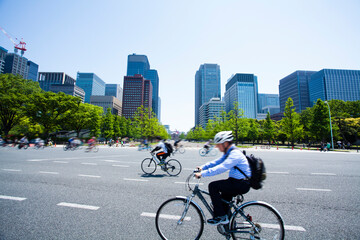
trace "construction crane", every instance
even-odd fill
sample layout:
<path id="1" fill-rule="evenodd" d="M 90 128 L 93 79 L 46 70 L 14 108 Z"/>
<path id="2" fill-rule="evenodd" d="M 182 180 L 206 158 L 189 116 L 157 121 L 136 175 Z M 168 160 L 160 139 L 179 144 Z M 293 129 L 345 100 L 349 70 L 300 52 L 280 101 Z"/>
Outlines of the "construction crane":
<path id="1" fill-rule="evenodd" d="M 14 40 L 0 25 L 0 30 L 11 40 L 14 45 L 14 52 L 17 53 L 18 53 L 18 50 L 20 50 L 21 54 L 22 57 L 27 49 L 26 48 L 26 44 L 23 40 L 22 38 L 20 42 L 16 37 L 15 39 L 17 40 Z"/>

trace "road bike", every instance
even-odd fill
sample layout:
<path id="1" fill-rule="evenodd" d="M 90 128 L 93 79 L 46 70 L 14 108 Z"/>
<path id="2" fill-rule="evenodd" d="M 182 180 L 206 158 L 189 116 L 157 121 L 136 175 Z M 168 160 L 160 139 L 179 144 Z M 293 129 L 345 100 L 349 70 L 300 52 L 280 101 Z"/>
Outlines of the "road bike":
<path id="1" fill-rule="evenodd" d="M 210 146 L 210 148 L 208 149 L 204 148 L 204 147 L 199 150 L 200 157 L 201 156 L 203 157 L 208 156 L 216 156 L 217 154 L 217 150 L 213 147 L 215 146 Z"/>
<path id="2" fill-rule="evenodd" d="M 179 161 L 175 159 L 173 159 L 165 160 L 162 166 L 160 162 L 154 153 L 151 153 L 152 158 L 146 158 L 142 161 L 141 166 L 142 171 L 146 174 L 151 174 L 155 172 L 157 168 L 158 164 L 162 168 L 160 169 L 166 172 L 171 176 L 175 176 L 179 175 L 182 169 L 182 167 Z"/>
<path id="3" fill-rule="evenodd" d="M 151 151 L 154 149 L 149 145 L 148 146 L 142 145 L 140 144 L 138 147 L 138 151 L 146 150 Z"/>
<path id="4" fill-rule="evenodd" d="M 98 148 L 97 144 L 95 144 L 92 146 L 89 145 L 89 146 L 85 148 L 85 152 L 90 152 L 91 151 L 95 153 L 99 151 L 99 146 Z"/>
<path id="5" fill-rule="evenodd" d="M 184 154 L 185 152 L 185 147 L 184 149 L 183 145 L 179 145 L 181 146 L 176 147 L 178 148 L 174 147 L 174 150 L 172 154 L 175 155 L 175 153 L 177 153 Z"/>
<path id="6" fill-rule="evenodd" d="M 70 150 L 74 151 L 75 150 L 81 149 L 82 148 L 81 144 L 76 144 L 74 145 L 67 142 L 63 147 L 64 152 L 65 151 Z"/>
<path id="7" fill-rule="evenodd" d="M 218 225 L 217 231 L 227 239 L 262 239 L 283 240 L 285 236 L 284 223 L 280 213 L 273 207 L 269 204 L 261 201 L 252 201 L 243 203 L 244 199 L 242 195 L 238 195 L 230 201 L 222 201 L 229 205 L 229 223 Z M 186 186 L 192 193 L 188 196 L 178 196 L 165 201 L 159 208 L 156 214 L 155 222 L 157 231 L 161 238 L 169 240 L 176 239 L 200 239 L 206 222 L 206 216 L 200 206 L 193 200 L 196 195 L 213 217 L 213 208 L 205 199 L 203 194 L 209 195 L 209 193 L 199 188 L 200 179 L 193 189 L 190 185 L 190 180 L 194 175 L 198 171 L 194 171 L 186 180 Z"/>

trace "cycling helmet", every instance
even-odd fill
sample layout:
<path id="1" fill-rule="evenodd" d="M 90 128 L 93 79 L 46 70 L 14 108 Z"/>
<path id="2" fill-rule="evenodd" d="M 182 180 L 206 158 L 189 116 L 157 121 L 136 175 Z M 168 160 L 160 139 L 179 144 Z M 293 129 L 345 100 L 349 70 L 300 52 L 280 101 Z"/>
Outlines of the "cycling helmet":
<path id="1" fill-rule="evenodd" d="M 220 144 L 226 142 L 232 141 L 233 139 L 232 131 L 224 131 L 217 133 L 214 138 L 214 143 L 216 144 Z"/>

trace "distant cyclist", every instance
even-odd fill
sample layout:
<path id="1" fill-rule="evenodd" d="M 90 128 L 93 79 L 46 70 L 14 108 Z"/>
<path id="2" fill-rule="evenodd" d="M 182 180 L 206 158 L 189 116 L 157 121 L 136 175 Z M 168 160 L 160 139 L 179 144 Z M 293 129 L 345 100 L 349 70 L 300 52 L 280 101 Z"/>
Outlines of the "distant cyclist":
<path id="1" fill-rule="evenodd" d="M 151 152 L 152 153 L 156 152 L 154 151 L 162 150 L 156 153 L 156 157 L 160 160 L 160 164 L 158 165 L 163 165 L 165 160 L 169 155 L 166 147 L 161 137 L 158 136 L 154 139 L 156 140 L 158 144 L 156 146 Z"/>
<path id="2" fill-rule="evenodd" d="M 179 146 L 178 145 L 181 141 L 181 139 L 179 139 L 174 142 L 175 151 L 177 151 Z"/>
<path id="3" fill-rule="evenodd" d="M 91 149 L 95 146 L 96 142 L 96 138 L 95 137 L 91 137 L 93 138 L 89 139 L 87 143 L 88 143 L 89 149 Z"/>
<path id="4" fill-rule="evenodd" d="M 208 153 L 212 142 L 212 139 L 210 139 L 205 143 L 204 147 L 206 150 L 206 155 Z"/>
<path id="5" fill-rule="evenodd" d="M 214 138 L 214 142 L 219 150 L 224 153 L 223 156 L 218 159 L 198 167 L 197 168 L 201 171 L 195 174 L 196 178 L 214 176 L 225 172 L 229 170 L 229 179 L 214 181 L 209 184 L 209 192 L 214 209 L 214 218 L 206 221 L 211 225 L 225 224 L 229 222 L 228 214 L 228 205 L 222 202 L 222 199 L 229 201 L 235 196 L 240 194 L 244 194 L 248 192 L 250 188 L 250 181 L 238 170 L 241 169 L 247 176 L 251 177 L 251 171 L 247 160 L 244 154 L 232 144 L 233 136 L 231 131 L 224 131 L 216 134 Z"/>

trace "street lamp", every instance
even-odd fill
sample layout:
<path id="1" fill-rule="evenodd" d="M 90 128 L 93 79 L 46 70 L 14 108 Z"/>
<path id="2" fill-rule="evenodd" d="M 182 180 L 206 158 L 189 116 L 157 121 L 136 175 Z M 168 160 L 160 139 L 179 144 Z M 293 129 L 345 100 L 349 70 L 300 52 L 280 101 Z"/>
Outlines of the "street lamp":
<path id="1" fill-rule="evenodd" d="M 334 150 L 333 137 L 332 126 L 331 122 L 331 118 L 330 107 L 327 101 L 324 102 L 327 104 L 329 111 L 330 126 L 331 134 L 332 148 L 332 150 Z"/>

